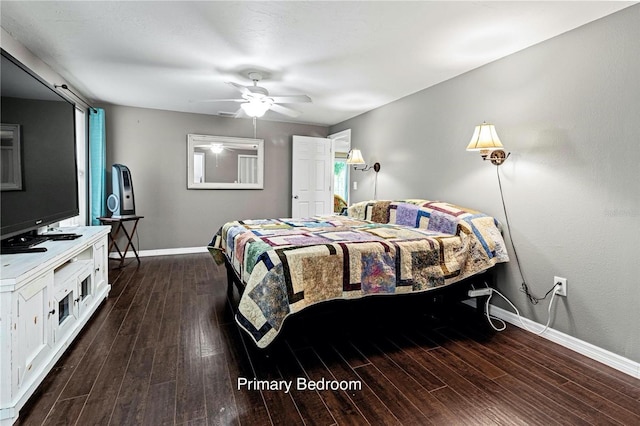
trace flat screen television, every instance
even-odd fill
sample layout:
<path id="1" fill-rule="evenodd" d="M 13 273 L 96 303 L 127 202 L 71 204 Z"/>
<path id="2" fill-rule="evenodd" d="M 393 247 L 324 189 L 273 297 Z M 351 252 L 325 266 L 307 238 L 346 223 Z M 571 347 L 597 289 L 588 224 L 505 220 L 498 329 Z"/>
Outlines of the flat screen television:
<path id="1" fill-rule="evenodd" d="M 24 241 L 36 235 L 39 228 L 79 214 L 78 196 L 75 125 L 75 105 L 7 52 L 1 50 L 1 67 L 0 107 L 1 141 L 0 239 L 3 247 L 18 239 Z"/>

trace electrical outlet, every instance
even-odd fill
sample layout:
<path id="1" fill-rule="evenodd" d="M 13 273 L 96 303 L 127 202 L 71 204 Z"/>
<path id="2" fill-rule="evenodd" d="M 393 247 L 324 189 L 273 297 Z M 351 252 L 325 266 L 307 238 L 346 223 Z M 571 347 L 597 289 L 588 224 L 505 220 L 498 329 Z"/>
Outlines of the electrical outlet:
<path id="1" fill-rule="evenodd" d="M 557 295 L 566 297 L 567 295 L 567 280 L 568 279 L 556 276 L 554 278 L 554 285 L 558 285 L 559 284 L 560 286 L 559 291 L 558 289 L 556 293 Z"/>
<path id="2" fill-rule="evenodd" d="M 482 288 L 480 289 L 473 289 L 468 291 L 468 296 L 474 298 L 472 297 L 477 297 L 488 296 L 492 294 L 492 289 L 490 288 Z"/>

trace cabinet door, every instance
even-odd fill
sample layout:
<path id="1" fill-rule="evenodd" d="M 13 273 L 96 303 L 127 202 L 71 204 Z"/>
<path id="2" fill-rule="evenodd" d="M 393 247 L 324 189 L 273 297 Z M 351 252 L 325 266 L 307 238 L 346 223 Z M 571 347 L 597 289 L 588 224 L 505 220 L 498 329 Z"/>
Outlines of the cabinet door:
<path id="1" fill-rule="evenodd" d="M 75 328 L 78 317 L 78 302 L 76 301 L 78 293 L 78 281 L 75 279 L 66 283 L 62 286 L 57 287 L 53 296 L 53 303 L 55 307 L 55 314 L 50 317 L 52 323 L 53 335 L 53 343 L 66 339 L 66 334 Z"/>
<path id="2" fill-rule="evenodd" d="M 95 288 L 97 291 L 101 290 L 104 285 L 106 285 L 108 280 L 107 265 L 106 241 L 106 237 L 99 242 L 95 244 L 93 252 L 94 254 L 95 277 L 94 282 Z"/>
<path id="3" fill-rule="evenodd" d="M 30 379 L 32 374 L 37 371 L 40 364 L 46 361 L 53 345 L 50 339 L 50 319 L 55 315 L 50 312 L 56 310 L 48 294 L 53 278 L 53 274 L 49 273 L 36 279 L 18 291 L 15 297 L 15 303 L 14 310 L 17 314 L 12 335 L 13 344 L 12 359 L 13 364 L 12 373 L 15 380 L 11 380 L 17 389 Z"/>
<path id="4" fill-rule="evenodd" d="M 94 303 L 95 295 L 94 276 L 92 268 L 87 268 L 79 274 L 77 281 L 77 295 L 73 302 L 78 306 L 78 313 L 79 317 L 82 317 L 90 306 Z"/>

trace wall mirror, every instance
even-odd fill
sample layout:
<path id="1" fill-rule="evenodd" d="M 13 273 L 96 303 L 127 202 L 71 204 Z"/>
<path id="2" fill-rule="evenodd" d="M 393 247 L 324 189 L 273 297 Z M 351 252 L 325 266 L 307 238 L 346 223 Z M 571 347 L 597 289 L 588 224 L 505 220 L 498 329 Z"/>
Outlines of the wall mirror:
<path id="1" fill-rule="evenodd" d="M 264 143 L 262 139 L 254 139 L 193 134 L 188 134 L 188 185 L 188 189 L 263 189 L 264 151 Z"/>

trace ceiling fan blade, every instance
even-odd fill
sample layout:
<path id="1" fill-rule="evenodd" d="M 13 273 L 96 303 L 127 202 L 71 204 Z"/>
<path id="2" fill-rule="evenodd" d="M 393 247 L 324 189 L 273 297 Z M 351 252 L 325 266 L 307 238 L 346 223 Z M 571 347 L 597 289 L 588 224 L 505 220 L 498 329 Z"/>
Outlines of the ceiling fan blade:
<path id="1" fill-rule="evenodd" d="M 205 99 L 207 100 L 203 100 L 191 101 L 192 102 L 245 102 L 245 100 L 243 99 Z"/>
<path id="2" fill-rule="evenodd" d="M 276 104 L 274 104 L 269 108 L 275 112 L 294 118 L 300 116 L 301 112 Z"/>
<path id="3" fill-rule="evenodd" d="M 234 87 L 238 90 L 244 95 L 250 95 L 253 93 L 248 88 L 242 85 L 232 82 L 225 82 L 228 84 Z"/>
<path id="4" fill-rule="evenodd" d="M 247 117 L 246 113 L 245 113 L 243 108 L 239 108 L 235 113 L 233 117 L 236 118 L 243 118 Z"/>
<path id="5" fill-rule="evenodd" d="M 293 95 L 289 96 L 268 96 L 276 103 L 308 103 L 312 102 L 312 100 L 309 96 L 305 95 Z"/>

